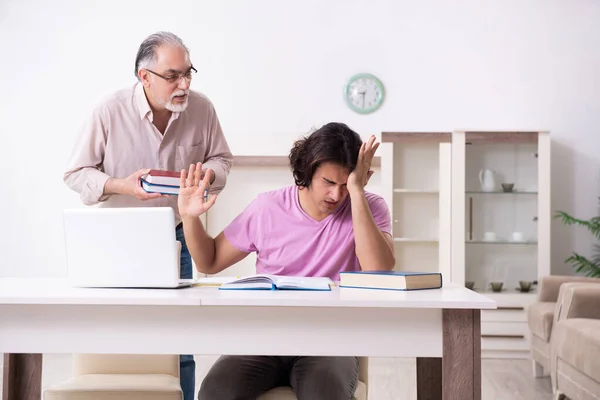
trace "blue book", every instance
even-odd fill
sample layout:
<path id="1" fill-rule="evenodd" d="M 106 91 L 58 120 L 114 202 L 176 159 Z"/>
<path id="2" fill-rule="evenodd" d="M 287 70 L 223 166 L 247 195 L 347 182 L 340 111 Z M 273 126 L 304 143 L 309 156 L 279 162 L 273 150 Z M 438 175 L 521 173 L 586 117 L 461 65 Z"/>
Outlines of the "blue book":
<path id="1" fill-rule="evenodd" d="M 238 279 L 222 284 L 218 290 L 305 290 L 330 291 L 333 281 L 326 277 L 306 277 L 284 276 L 264 274 L 255 275 Z"/>
<path id="2" fill-rule="evenodd" d="M 340 272 L 340 287 L 353 288 L 362 288 L 388 290 L 412 290 L 437 289 L 442 287 L 442 277 L 441 273 L 435 272 L 417 272 L 395 271 L 363 271 L 349 272 Z"/>
<path id="3" fill-rule="evenodd" d="M 140 178 L 142 189 L 148 193 L 158 193 L 168 195 L 178 195 L 180 187 L 176 186 L 157 184 L 147 182 L 144 178 Z M 208 190 L 205 190 L 204 197 L 208 200 Z"/>
<path id="4" fill-rule="evenodd" d="M 179 191 L 179 187 L 167 185 L 156 184 L 148 182 L 143 178 L 140 179 L 142 188 L 148 193 L 158 193 L 172 195 L 178 195 Z"/>

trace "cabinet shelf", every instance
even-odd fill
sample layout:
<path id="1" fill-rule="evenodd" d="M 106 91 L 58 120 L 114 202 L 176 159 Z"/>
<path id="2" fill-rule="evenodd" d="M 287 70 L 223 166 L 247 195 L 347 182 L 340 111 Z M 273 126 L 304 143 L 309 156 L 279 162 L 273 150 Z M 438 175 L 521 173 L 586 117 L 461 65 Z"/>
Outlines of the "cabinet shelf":
<path id="1" fill-rule="evenodd" d="M 468 244 L 473 244 L 496 245 L 522 245 L 520 246 L 526 245 L 533 246 L 537 245 L 537 241 L 521 241 L 499 240 L 491 241 L 479 240 L 466 240 L 465 243 Z"/>
<path id="2" fill-rule="evenodd" d="M 464 193 L 469 194 L 475 194 L 496 195 L 537 195 L 538 193 L 537 191 L 523 190 L 515 190 L 511 192 L 506 192 L 502 191 L 498 190 L 500 191 L 467 191 Z"/>
<path id="3" fill-rule="evenodd" d="M 395 237 L 393 238 L 394 242 L 405 242 L 424 243 L 437 243 L 439 239 L 429 238 L 417 238 L 399 237 Z"/>
<path id="4" fill-rule="evenodd" d="M 418 189 L 400 188 L 396 188 L 392 191 L 394 191 L 394 193 L 404 193 L 423 194 L 439 194 L 439 190 L 431 189 Z"/>
<path id="5" fill-rule="evenodd" d="M 537 289 L 532 289 L 528 292 L 521 292 L 519 288 L 509 289 L 505 289 L 503 288 L 501 292 L 496 292 L 490 289 L 483 289 L 473 288 L 472 290 L 477 293 L 485 295 L 496 295 L 501 296 L 505 295 L 516 296 L 514 295 L 523 296 L 537 296 Z M 523 309 L 523 307 L 515 307 L 515 310 Z M 497 308 L 501 310 L 503 309 L 507 309 L 506 307 L 501 308 Z M 508 309 L 511 309 L 510 306 Z"/>

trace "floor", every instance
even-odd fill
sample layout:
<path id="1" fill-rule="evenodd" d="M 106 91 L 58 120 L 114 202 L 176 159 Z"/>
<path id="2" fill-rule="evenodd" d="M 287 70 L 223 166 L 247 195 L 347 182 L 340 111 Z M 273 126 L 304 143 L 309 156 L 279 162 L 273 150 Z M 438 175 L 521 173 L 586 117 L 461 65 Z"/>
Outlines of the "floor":
<path id="1" fill-rule="evenodd" d="M 531 363 L 529 360 L 484 359 L 482 363 L 482 400 L 552 400 L 551 386 L 549 378 L 533 379 Z M 415 360 L 408 358 L 371 358 L 369 364 L 369 400 L 416 400 L 416 377 Z M 47 387 L 68 378 L 71 374 L 70 355 L 58 354 L 44 355 L 44 363 L 42 383 L 43 388 Z M 211 356 L 196 356 L 197 385 L 201 381 L 216 358 Z"/>

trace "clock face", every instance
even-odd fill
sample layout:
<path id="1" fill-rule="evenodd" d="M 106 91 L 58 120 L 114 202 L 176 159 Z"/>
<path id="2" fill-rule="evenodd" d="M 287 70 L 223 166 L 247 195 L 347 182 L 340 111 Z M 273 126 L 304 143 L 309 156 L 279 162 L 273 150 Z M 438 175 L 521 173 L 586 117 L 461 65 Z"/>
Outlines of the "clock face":
<path id="1" fill-rule="evenodd" d="M 381 106 L 384 98 L 384 88 L 381 82 L 374 76 L 370 74 L 359 74 L 352 77 L 347 84 L 345 88 L 345 99 L 348 106 L 356 112 L 363 114 L 374 112 Z"/>

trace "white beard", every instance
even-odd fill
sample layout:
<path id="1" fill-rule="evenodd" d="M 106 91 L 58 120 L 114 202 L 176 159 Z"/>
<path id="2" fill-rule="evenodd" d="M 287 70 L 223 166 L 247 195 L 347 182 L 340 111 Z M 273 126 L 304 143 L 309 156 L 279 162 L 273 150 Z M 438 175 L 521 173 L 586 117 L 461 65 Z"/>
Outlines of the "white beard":
<path id="1" fill-rule="evenodd" d="M 171 98 L 164 104 L 165 108 L 173 112 L 183 112 L 187 108 L 189 96 L 189 90 L 183 91 L 184 90 L 180 90 L 172 94 Z M 184 103 L 176 104 L 173 103 L 174 96 L 175 97 L 183 94 L 187 95 L 186 100 Z"/>

